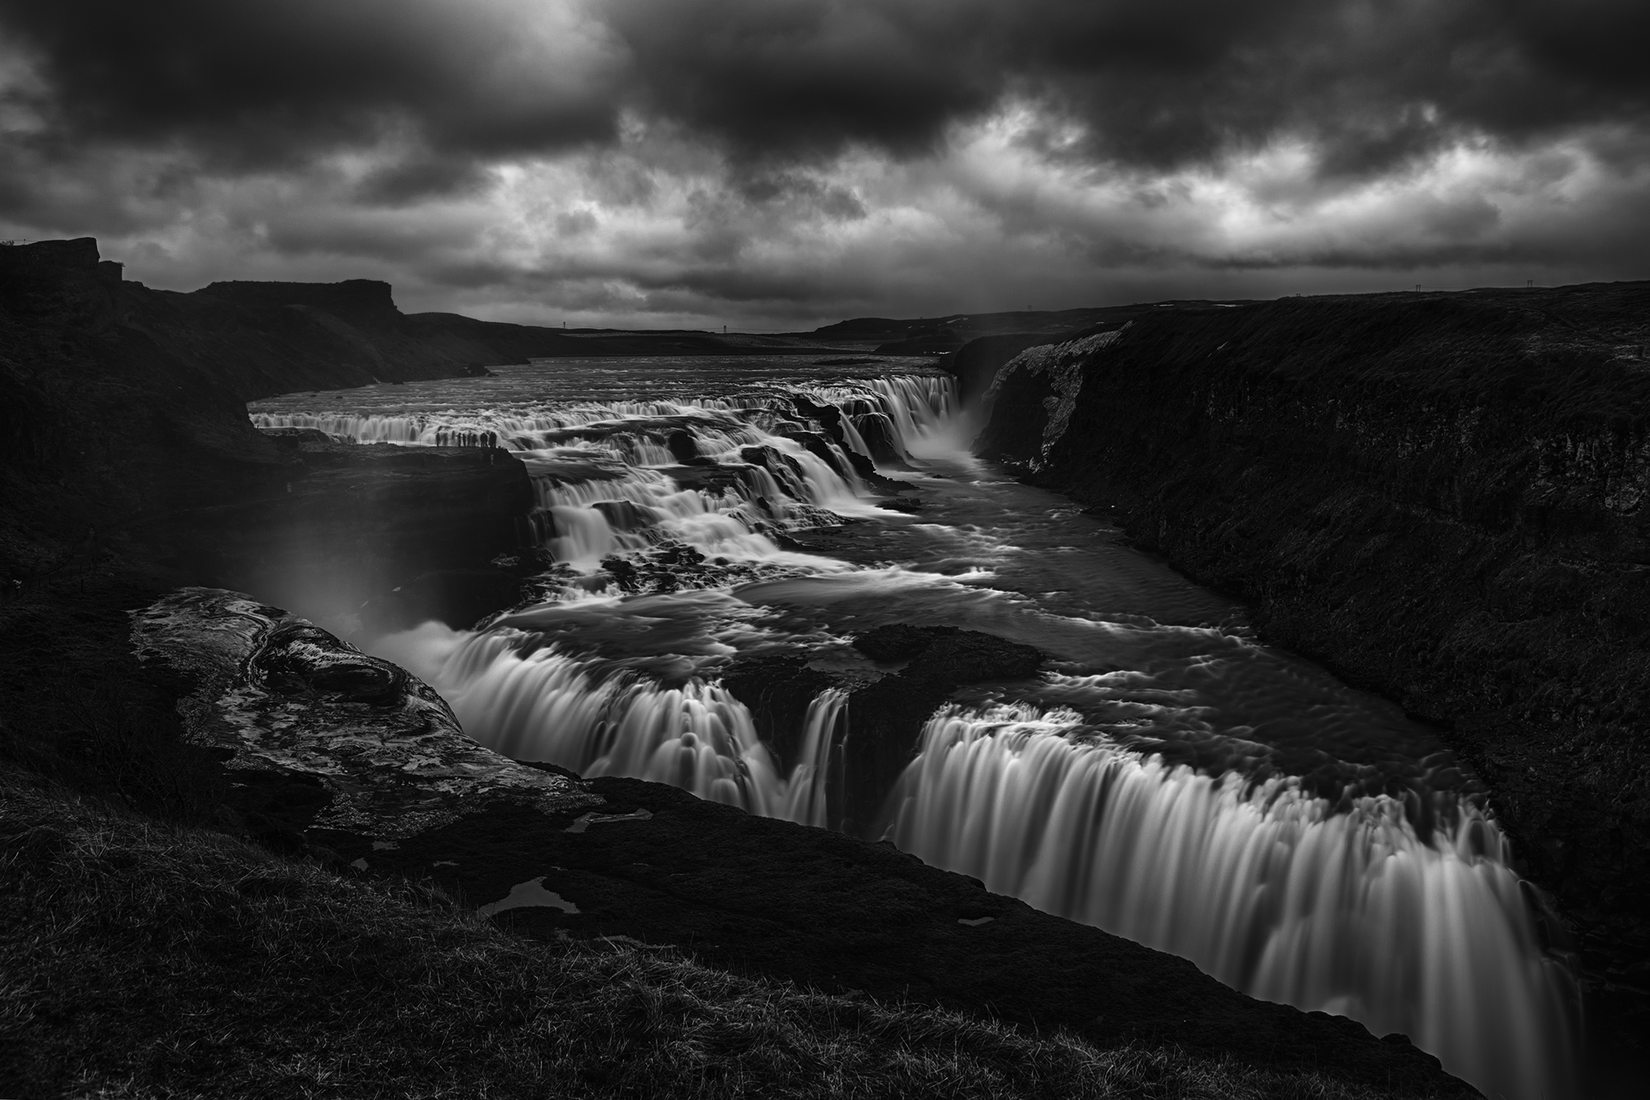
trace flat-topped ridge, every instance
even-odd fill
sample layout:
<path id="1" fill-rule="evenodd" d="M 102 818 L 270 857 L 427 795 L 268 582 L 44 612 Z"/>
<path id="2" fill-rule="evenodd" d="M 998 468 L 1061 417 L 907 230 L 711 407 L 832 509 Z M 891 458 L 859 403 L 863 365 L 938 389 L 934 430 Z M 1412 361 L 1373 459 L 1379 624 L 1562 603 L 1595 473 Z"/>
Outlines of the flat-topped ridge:
<path id="1" fill-rule="evenodd" d="M 332 283 L 234 280 L 213 282 L 195 293 L 256 306 L 297 306 L 317 309 L 351 319 L 370 319 L 375 316 L 400 317 L 400 312 L 394 303 L 391 284 L 380 280 L 364 279 L 350 279 Z"/>

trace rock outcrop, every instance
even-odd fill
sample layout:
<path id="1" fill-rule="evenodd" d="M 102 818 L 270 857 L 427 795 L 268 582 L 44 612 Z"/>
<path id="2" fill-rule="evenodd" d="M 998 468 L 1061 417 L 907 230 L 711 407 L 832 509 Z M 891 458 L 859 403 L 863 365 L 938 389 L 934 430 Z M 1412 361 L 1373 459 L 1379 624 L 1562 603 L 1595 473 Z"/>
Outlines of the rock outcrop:
<path id="1" fill-rule="evenodd" d="M 1579 938 L 1598 1016 L 1630 1029 L 1650 1026 L 1650 734 L 1650 360 L 1650 286 L 1639 282 L 1543 290 L 1309 299 L 1140 319 L 1110 346 L 1034 348 L 1004 365 L 984 443 L 1028 477 L 1104 510 L 1140 545 L 1162 553 L 1193 578 L 1251 602 L 1262 636 L 1314 657 L 1442 727 L 1490 786 L 1492 807 L 1516 840 L 1525 873 L 1552 892 Z"/>
<path id="2" fill-rule="evenodd" d="M 295 307 L 318 310 L 344 319 L 361 321 L 370 324 L 393 324 L 402 317 L 394 301 L 390 284 L 378 280 L 352 279 L 333 283 L 315 283 L 272 281 L 222 281 L 212 283 L 198 292 L 199 296 L 259 307 Z"/>
<path id="3" fill-rule="evenodd" d="M 429 687 L 394 664 L 356 651 L 325 630 L 244 595 L 215 589 L 187 587 L 133 614 L 132 642 L 138 657 L 190 682 L 193 689 L 179 701 L 185 740 L 214 752 L 226 769 L 232 809 L 263 822 L 297 849 L 310 847 L 307 837 L 344 834 L 385 845 L 506 804 L 549 813 L 578 811 L 600 803 L 565 777 L 522 767 L 465 737 L 448 705 Z"/>

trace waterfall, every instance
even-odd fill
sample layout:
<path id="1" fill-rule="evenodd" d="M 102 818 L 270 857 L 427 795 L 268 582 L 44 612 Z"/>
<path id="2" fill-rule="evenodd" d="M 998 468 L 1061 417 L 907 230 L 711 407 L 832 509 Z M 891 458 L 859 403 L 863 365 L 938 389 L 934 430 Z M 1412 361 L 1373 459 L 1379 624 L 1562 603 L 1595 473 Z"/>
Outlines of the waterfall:
<path id="1" fill-rule="evenodd" d="M 1082 740 L 1077 713 L 1018 705 L 975 710 L 946 707 L 926 724 L 919 752 L 893 794 L 891 840 L 929 862 L 981 878 L 992 889 L 1191 960 L 1229 985 L 1266 999 L 1352 1016 L 1379 1034 L 1402 1032 L 1490 1095 L 1533 1098 L 1568 1094 L 1564 1073 L 1573 1029 L 1569 980 L 1559 965 L 1544 957 L 1504 840 L 1492 821 L 1463 804 L 1423 841 L 1406 819 L 1402 803 L 1389 797 L 1359 797 L 1345 813 L 1281 776 L 1255 784 L 1232 772 L 1215 778 L 1128 752 L 1103 740 Z"/>
<path id="2" fill-rule="evenodd" d="M 879 420 L 886 425 L 896 449 L 906 458 L 913 457 L 923 439 L 940 433 L 956 412 L 955 383 L 951 378 L 928 375 L 908 375 L 866 380 L 857 384 L 815 387 L 805 391 L 815 400 L 835 405 L 843 412 L 843 429 L 850 446 L 870 458 L 871 452 L 863 436 L 869 422 Z"/>
<path id="3" fill-rule="evenodd" d="M 785 557 L 771 536 L 774 532 L 837 522 L 841 516 L 881 515 L 843 445 L 815 436 L 809 446 L 780 430 L 791 409 L 789 390 L 741 402 L 727 399 L 591 402 L 548 408 L 424 412 L 374 415 L 257 412 L 251 416 L 257 427 L 312 428 L 349 440 L 425 446 L 505 444 L 528 461 L 539 506 L 529 528 L 555 560 L 589 571 L 610 555 L 637 553 L 666 540 L 686 543 L 707 556 L 771 562 Z M 877 379 L 817 391 L 817 397 L 889 422 L 897 446 L 907 449 L 942 422 L 952 404 L 949 378 L 920 376 Z M 704 461 L 734 476 L 698 486 L 685 480 L 667 438 L 687 430 Z M 847 448 L 871 457 L 850 413 L 841 420 Z M 770 457 L 749 462 L 751 447 Z M 569 461 L 583 477 L 565 476 Z M 612 476 L 588 476 L 602 468 Z"/>
<path id="4" fill-rule="evenodd" d="M 435 686 L 456 712 L 467 732 L 485 745 L 513 758 L 557 764 L 589 777 L 619 775 L 666 783 L 752 813 L 818 826 L 827 824 L 826 791 L 830 760 L 845 731 L 847 694 L 827 688 L 811 702 L 804 717 L 797 759 L 786 773 L 757 734 L 750 711 L 719 684 L 692 677 L 675 688 L 548 647 L 533 649 L 531 636 L 506 628 L 479 633 L 449 631 L 433 623 L 383 640 L 376 647 Z"/>
<path id="5" fill-rule="evenodd" d="M 889 838 L 904 849 L 1039 907 L 1187 957 L 1226 983 L 1260 997 L 1353 1016 L 1378 1034 L 1402 1032 L 1492 1096 L 1564 1096 L 1576 1025 L 1573 987 L 1562 964 L 1542 952 L 1530 903 L 1495 823 L 1476 807 L 1432 736 L 1210 629 L 1212 597 L 1188 600 L 1104 539 L 1080 536 L 1056 503 L 957 458 L 967 433 L 950 378 L 924 374 L 826 383 L 757 380 L 736 399 L 543 403 L 538 395 L 494 408 L 258 413 L 259 425 L 315 428 L 349 438 L 423 445 L 496 439 L 526 462 L 537 499 L 532 529 L 558 567 L 540 578 L 557 599 L 499 617 L 479 633 L 426 624 L 373 647 L 436 686 L 476 739 L 513 757 L 552 762 L 587 776 L 624 775 L 665 782 L 753 813 L 828 826 L 848 727 L 848 694 L 834 687 L 813 697 L 797 730 L 763 730 L 716 675 L 743 653 L 806 652 L 833 669 L 852 634 L 890 620 L 966 626 L 1042 647 L 1063 664 L 1034 690 L 1044 704 L 942 709 L 923 728 L 919 750 L 888 800 Z M 787 535 L 852 517 L 873 521 L 831 536 L 844 561 L 788 549 Z M 922 495 L 916 518 L 887 507 L 888 482 L 866 476 L 866 457 Z M 693 575 L 682 587 L 625 585 L 613 556 L 650 559 L 653 578 Z M 1069 399 L 1075 385 L 1059 355 L 1020 366 L 1050 371 Z M 678 543 L 707 559 L 688 568 Z M 1068 582 L 1081 574 L 1105 581 L 1088 589 Z"/>
<path id="6" fill-rule="evenodd" d="M 803 722 L 803 733 L 797 759 L 788 778 L 780 812 L 775 815 L 803 824 L 824 827 L 828 824 L 827 784 L 833 750 L 839 747 L 846 728 L 848 694 L 841 689 L 831 688 L 824 691 L 810 703 Z"/>
<path id="7" fill-rule="evenodd" d="M 386 414 L 250 412 L 250 420 L 258 428 L 306 428 L 363 443 L 381 442 L 431 446 L 491 445 L 490 440 L 517 450 L 537 450 L 579 436 L 601 436 L 604 427 L 623 422 L 651 422 L 657 424 L 691 421 L 737 427 L 738 403 L 721 399 L 703 399 L 692 403 L 623 401 L 604 403 L 584 403 L 540 409 L 448 410 Z"/>

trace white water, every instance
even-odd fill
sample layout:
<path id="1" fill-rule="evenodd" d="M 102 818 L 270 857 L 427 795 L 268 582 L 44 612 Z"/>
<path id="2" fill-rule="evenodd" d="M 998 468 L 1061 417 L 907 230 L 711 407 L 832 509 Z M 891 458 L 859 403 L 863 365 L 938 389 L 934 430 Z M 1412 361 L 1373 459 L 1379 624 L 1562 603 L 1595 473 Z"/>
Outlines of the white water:
<path id="1" fill-rule="evenodd" d="M 867 500 L 867 488 L 839 443 L 821 439 L 827 459 L 776 428 L 792 418 L 789 398 L 781 393 L 742 403 L 728 400 L 581 403 L 559 408 L 446 410 L 414 413 L 257 412 L 252 418 L 257 427 L 315 429 L 344 440 L 412 445 L 491 445 L 496 440 L 519 452 L 532 471 L 540 510 L 530 525 L 556 560 L 588 572 L 610 555 L 631 553 L 674 539 L 708 556 L 754 561 L 784 559 L 771 533 L 837 522 L 841 516 L 874 517 L 888 514 Z M 896 446 L 907 449 L 943 422 L 951 411 L 951 388 L 943 378 L 916 376 L 870 380 L 854 391 L 867 416 L 880 417 L 892 424 Z M 686 485 L 666 437 L 690 430 L 700 456 L 737 475 L 710 489 Z M 743 451 L 754 446 L 772 456 L 771 469 L 744 461 Z M 851 415 L 843 418 L 844 441 L 866 451 Z M 821 401 L 845 391 L 806 391 Z M 575 480 L 599 469 L 605 475 L 593 480 Z M 632 521 L 614 525 L 616 514 Z"/>
<path id="2" fill-rule="evenodd" d="M 667 782 L 752 812 L 823 826 L 834 758 L 850 731 L 846 694 L 833 688 L 814 699 L 799 731 L 764 731 L 716 677 L 729 660 L 757 651 L 804 652 L 833 667 L 848 659 L 845 638 L 877 624 L 911 622 L 978 628 L 1045 649 L 1058 663 L 1012 705 L 940 712 L 889 803 L 890 835 L 900 846 L 1039 906 L 1190 958 L 1223 981 L 1261 997 L 1355 1016 L 1378 1034 L 1402 1031 L 1492 1096 L 1566 1096 L 1573 1020 L 1564 970 L 1538 949 L 1531 912 L 1497 828 L 1474 807 L 1449 755 L 1422 733 L 1316 670 L 1265 650 L 1222 624 L 1234 611 L 1120 546 L 1106 527 L 1057 500 L 1011 484 L 957 449 L 960 418 L 947 379 L 916 375 L 793 388 L 841 408 L 844 442 L 865 455 L 865 434 L 884 431 L 909 468 L 886 472 L 920 490 L 916 516 L 886 510 L 834 444 L 828 461 L 798 442 L 788 396 L 770 389 L 738 399 L 598 400 L 371 412 L 280 410 L 259 420 L 417 446 L 492 433 L 533 471 L 543 548 L 591 584 L 472 633 L 430 624 L 373 646 L 433 683 L 477 739 L 513 756 L 556 763 L 587 775 L 628 775 Z M 726 586 L 628 598 L 602 586 L 603 562 L 615 555 L 640 561 L 672 542 L 732 565 Z M 666 439 L 684 427 L 720 469 L 715 480 L 677 464 Z M 780 549 L 782 536 L 834 530 L 844 516 L 860 521 L 825 553 Z M 1378 793 L 1391 780 L 1444 824 L 1422 836 L 1414 806 Z M 1318 798 L 1324 779 L 1347 783 L 1341 799 Z M 748 447 L 764 448 L 762 465 L 744 461 Z M 797 746 L 781 761 L 772 742 Z"/>
<path id="3" fill-rule="evenodd" d="M 1570 1023 L 1568 978 L 1541 951 L 1500 831 L 1469 805 L 1422 841 L 1394 798 L 1364 797 L 1343 813 L 1281 776 L 1253 785 L 1233 772 L 1215 778 L 1130 753 L 1104 741 L 1072 740 L 1082 718 L 1073 711 L 1001 706 L 982 711 L 947 708 L 927 723 L 920 751 L 895 792 L 891 839 L 923 860 L 981 878 L 988 888 L 1190 959 L 1226 983 L 1262 998 L 1352 1016 L 1378 1034 L 1403 1033 L 1491 1096 L 1547 1097 L 1565 1094 Z"/>
<path id="4" fill-rule="evenodd" d="M 517 759 L 554 763 L 589 777 L 617 775 L 668 783 L 703 797 L 764 815 L 822 827 L 827 823 L 825 789 L 831 752 L 843 733 L 847 696 L 841 689 L 827 689 L 812 701 L 804 718 L 797 761 L 785 772 L 759 738 L 748 709 L 718 684 L 694 678 L 672 688 L 548 648 L 522 651 L 527 636 L 509 627 L 483 633 L 453 632 L 435 623 L 388 639 L 378 647 L 437 687 L 469 730 L 485 731 L 488 745 Z"/>

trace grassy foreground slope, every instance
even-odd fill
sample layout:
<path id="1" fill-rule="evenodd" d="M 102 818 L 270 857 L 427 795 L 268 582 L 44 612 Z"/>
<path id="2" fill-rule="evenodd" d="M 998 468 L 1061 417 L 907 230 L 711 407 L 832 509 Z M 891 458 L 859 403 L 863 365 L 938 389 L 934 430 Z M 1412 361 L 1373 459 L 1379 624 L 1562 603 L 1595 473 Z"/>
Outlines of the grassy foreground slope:
<path id="1" fill-rule="evenodd" d="M 119 812 L 14 772 L 0 780 L 0 1093 L 23 1096 L 810 1096 L 1360 1098 L 1392 1095 L 1305 1072 L 1272 1072 L 1160 1049 L 1100 1048 L 1060 1033 L 1041 1035 L 957 1013 L 821 994 L 782 983 L 739 978 L 671 952 L 618 941 L 537 944 L 494 929 L 429 886 L 340 876 L 311 863 L 287 861 L 218 833 L 166 825 Z"/>

